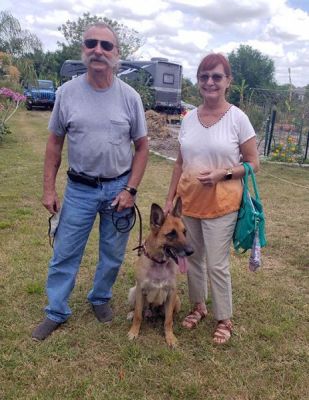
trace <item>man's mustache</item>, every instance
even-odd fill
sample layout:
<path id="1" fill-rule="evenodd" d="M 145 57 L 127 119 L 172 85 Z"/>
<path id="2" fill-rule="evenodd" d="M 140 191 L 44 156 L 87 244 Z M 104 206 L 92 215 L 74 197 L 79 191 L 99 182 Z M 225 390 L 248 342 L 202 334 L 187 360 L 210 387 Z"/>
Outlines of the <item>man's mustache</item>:
<path id="1" fill-rule="evenodd" d="M 94 55 L 92 55 L 88 57 L 85 57 L 86 65 L 89 65 L 92 61 L 101 62 L 106 64 L 110 67 L 112 68 L 116 66 L 118 61 L 116 59 L 112 59 L 112 60 L 107 58 L 103 55 L 102 55 L 98 57 Z"/>

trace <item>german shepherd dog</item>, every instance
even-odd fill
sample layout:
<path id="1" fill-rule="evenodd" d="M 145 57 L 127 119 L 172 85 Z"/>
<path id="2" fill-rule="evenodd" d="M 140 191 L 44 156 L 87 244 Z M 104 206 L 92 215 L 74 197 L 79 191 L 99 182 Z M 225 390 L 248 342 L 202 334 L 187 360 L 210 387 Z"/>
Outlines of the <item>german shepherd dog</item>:
<path id="1" fill-rule="evenodd" d="M 132 340 L 138 337 L 143 317 L 149 317 L 158 312 L 163 313 L 165 320 L 164 324 L 165 338 L 168 345 L 172 347 L 176 345 L 177 340 L 173 332 L 173 314 L 179 312 L 181 303 L 176 288 L 176 277 L 178 269 L 182 272 L 186 272 L 186 257 L 192 254 L 194 250 L 187 244 L 185 227 L 181 219 L 182 203 L 179 196 L 172 211 L 165 217 L 163 210 L 159 205 L 153 203 L 151 207 L 150 222 L 151 231 L 141 248 L 142 252 L 136 265 L 136 286 L 130 289 L 129 298 L 129 303 L 134 310 L 133 319 L 133 323 L 128 334 L 129 339 Z"/>

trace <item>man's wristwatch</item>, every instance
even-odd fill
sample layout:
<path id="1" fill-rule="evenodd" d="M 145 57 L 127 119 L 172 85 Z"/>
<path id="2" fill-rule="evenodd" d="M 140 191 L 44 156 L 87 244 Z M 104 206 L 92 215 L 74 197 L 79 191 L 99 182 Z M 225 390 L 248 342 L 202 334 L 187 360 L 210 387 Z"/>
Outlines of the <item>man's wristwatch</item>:
<path id="1" fill-rule="evenodd" d="M 123 189 L 127 191 L 133 196 L 135 196 L 137 193 L 137 189 L 133 187 L 127 186 L 126 185 Z"/>
<path id="2" fill-rule="evenodd" d="M 226 180 L 230 180 L 232 179 L 233 173 L 232 168 L 228 168 L 226 171 L 224 179 Z"/>

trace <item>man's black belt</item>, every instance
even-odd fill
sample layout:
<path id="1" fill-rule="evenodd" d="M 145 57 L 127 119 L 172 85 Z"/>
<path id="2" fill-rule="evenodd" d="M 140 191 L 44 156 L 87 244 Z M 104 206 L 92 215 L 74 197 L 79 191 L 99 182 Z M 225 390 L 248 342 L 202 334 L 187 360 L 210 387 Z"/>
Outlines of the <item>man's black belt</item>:
<path id="1" fill-rule="evenodd" d="M 116 177 L 111 178 L 103 177 L 96 177 L 90 176 L 82 172 L 79 173 L 74 170 L 70 168 L 67 172 L 68 177 L 73 181 L 76 182 L 80 183 L 93 187 L 97 187 L 99 183 L 104 182 L 108 182 L 116 180 L 124 176 L 128 175 L 131 171 L 132 170 L 128 170 Z"/>

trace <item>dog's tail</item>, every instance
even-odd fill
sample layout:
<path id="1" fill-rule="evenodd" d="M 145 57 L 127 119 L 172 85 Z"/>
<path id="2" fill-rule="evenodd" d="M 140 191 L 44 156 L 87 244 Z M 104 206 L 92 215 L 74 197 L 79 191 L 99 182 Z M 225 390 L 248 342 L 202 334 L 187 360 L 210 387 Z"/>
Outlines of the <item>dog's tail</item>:
<path id="1" fill-rule="evenodd" d="M 131 311 L 127 314 L 127 318 L 128 320 L 132 320 L 133 318 L 135 305 L 136 293 L 136 286 L 130 288 L 128 296 L 128 301 L 130 308 Z"/>

